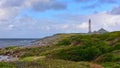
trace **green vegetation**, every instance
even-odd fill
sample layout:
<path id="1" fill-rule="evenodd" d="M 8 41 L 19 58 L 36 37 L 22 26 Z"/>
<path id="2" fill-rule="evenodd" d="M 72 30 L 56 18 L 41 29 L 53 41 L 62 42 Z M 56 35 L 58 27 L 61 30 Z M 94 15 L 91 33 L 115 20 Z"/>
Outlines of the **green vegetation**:
<path id="1" fill-rule="evenodd" d="M 15 65 L 11 63 L 0 62 L 0 68 L 15 68 Z"/>
<path id="2" fill-rule="evenodd" d="M 2 62 L 2 65 L 0 65 L 1 68 L 75 68 L 73 67 L 80 68 L 88 68 L 91 66 L 86 62 L 77 62 L 69 61 L 54 59 L 36 59 L 38 60 L 27 61 L 29 60 L 22 61 L 18 61 L 10 63 L 5 63 L 3 64 Z M 13 64 L 15 66 L 12 66 Z M 11 63 L 12 65 L 10 65 Z"/>
<path id="3" fill-rule="evenodd" d="M 45 68 L 105 68 L 119 68 L 120 66 L 120 32 L 110 32 L 112 33 L 98 34 L 62 34 L 57 34 L 54 36 L 60 36 L 60 38 L 58 39 L 54 39 L 55 42 L 58 41 L 57 44 L 52 45 L 54 44 L 49 43 L 50 46 L 39 46 L 21 47 L 7 47 L 3 49 L 0 50 L 0 54 L 4 55 L 8 55 L 9 54 L 15 56 L 16 54 L 19 58 L 19 60 L 12 62 L 7 63 L 3 63 L 2 65 L 9 66 L 8 64 L 10 64 L 16 68 L 21 65 L 21 66 L 25 66 L 22 68 L 28 68 L 26 67 L 33 68 L 40 68 L 38 67 Z"/>

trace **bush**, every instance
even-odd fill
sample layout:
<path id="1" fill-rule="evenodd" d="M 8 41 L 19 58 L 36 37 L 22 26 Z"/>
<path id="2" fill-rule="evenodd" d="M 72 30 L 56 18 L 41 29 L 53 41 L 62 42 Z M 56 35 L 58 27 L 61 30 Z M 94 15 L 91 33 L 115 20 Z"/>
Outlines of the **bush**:
<path id="1" fill-rule="evenodd" d="M 70 45 L 71 44 L 71 40 L 68 38 L 66 38 L 64 39 L 60 41 L 58 41 L 60 42 L 55 45 L 61 46 L 66 45 Z"/>
<path id="2" fill-rule="evenodd" d="M 113 48 L 113 50 L 119 50 L 120 48 L 120 43 L 117 43 Z"/>
<path id="3" fill-rule="evenodd" d="M 60 59 L 68 60 L 75 61 L 90 61 L 94 59 L 100 55 L 101 53 L 99 49 L 93 46 L 91 47 L 85 48 L 85 49 L 81 46 L 75 46 L 77 47 L 72 47 L 68 49 L 63 49 L 56 51 L 53 53 L 51 53 L 51 55 L 48 55 L 48 57 L 51 56 L 52 54 L 52 57 Z"/>
<path id="4" fill-rule="evenodd" d="M 105 57 L 100 61 L 103 62 L 111 62 L 115 59 L 113 55 L 114 54 L 109 53 L 105 55 Z"/>
<path id="5" fill-rule="evenodd" d="M 112 47 L 101 43 L 98 43 L 100 44 L 95 47 L 99 48 L 103 55 L 104 54 L 112 51 Z"/>

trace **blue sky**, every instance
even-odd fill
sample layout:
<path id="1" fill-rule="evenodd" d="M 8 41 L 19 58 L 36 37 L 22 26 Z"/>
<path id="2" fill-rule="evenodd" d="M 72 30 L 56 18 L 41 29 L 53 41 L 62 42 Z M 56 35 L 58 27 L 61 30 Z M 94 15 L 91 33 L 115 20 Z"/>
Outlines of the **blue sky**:
<path id="1" fill-rule="evenodd" d="M 89 17 L 92 21 L 92 31 L 98 30 L 101 28 L 103 28 L 109 31 L 119 31 L 120 29 L 120 0 L 0 0 L 0 38 L 39 38 L 52 35 L 58 33 L 87 33 L 88 31 L 88 23 Z"/>

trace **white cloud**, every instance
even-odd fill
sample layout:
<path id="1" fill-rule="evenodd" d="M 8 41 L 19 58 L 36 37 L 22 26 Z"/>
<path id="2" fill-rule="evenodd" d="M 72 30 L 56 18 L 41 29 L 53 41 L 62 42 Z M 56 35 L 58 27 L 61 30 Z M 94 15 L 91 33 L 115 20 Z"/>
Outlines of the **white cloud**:
<path id="1" fill-rule="evenodd" d="M 88 29 L 88 22 L 84 22 L 80 24 L 76 24 L 76 28 L 81 29 Z"/>
<path id="2" fill-rule="evenodd" d="M 66 9 L 67 5 L 62 2 L 60 2 L 57 0 L 26 0 L 24 3 L 24 7 L 26 7 L 39 12 L 41 11 L 52 10 L 50 9 L 55 10 L 61 10 Z"/>
<path id="3" fill-rule="evenodd" d="M 10 24 L 10 26 L 9 24 L 7 29 L 10 30 L 14 29 L 15 26 L 12 24 Z"/>
<path id="4" fill-rule="evenodd" d="M 9 20 L 14 18 L 18 13 L 18 9 L 16 8 L 0 8 L 0 20 Z"/>
<path id="5" fill-rule="evenodd" d="M 56 0 L 0 0 L 0 20 L 7 20 L 12 19 L 16 17 L 17 17 L 17 15 L 21 14 L 19 12 L 24 10 L 25 9 L 31 9 L 35 11 L 44 11 L 52 9 L 55 10 L 62 10 L 66 8 L 66 5 L 63 3 Z"/>
<path id="6" fill-rule="evenodd" d="M 18 14 L 20 10 L 22 5 L 23 5 L 24 0 L 20 1 L 21 0 L 0 0 L 0 20 L 9 20 L 15 18 Z"/>
<path id="7" fill-rule="evenodd" d="M 46 2 L 47 3 L 51 1 L 52 0 L 26 0 L 24 3 L 24 5 L 28 7 L 32 6 L 33 3 L 40 2 Z"/>
<path id="8" fill-rule="evenodd" d="M 65 24 L 61 26 L 62 29 L 66 29 L 70 28 L 69 24 Z"/>

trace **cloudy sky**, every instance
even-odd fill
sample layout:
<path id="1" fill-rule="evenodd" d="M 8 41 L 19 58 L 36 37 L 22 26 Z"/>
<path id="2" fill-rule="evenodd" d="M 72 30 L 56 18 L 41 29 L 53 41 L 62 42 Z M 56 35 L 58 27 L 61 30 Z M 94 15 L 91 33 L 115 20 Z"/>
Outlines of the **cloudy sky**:
<path id="1" fill-rule="evenodd" d="M 88 19 L 90 18 L 92 21 L 92 31 L 97 30 L 101 28 L 104 28 L 109 31 L 116 31 L 120 30 L 120 0 L 0 0 L 0 38 L 39 38 L 47 36 L 58 33 L 83 33 L 88 32 Z"/>

